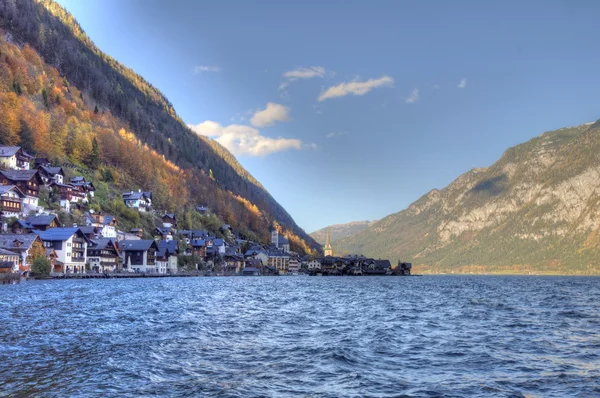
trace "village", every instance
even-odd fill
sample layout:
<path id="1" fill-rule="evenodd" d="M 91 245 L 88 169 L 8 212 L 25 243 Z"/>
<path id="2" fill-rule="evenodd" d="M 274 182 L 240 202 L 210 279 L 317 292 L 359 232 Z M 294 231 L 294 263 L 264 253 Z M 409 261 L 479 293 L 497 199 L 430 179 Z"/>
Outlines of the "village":
<path id="1" fill-rule="evenodd" d="M 119 221 L 116 216 L 96 211 L 88 205 L 96 189 L 92 181 L 88 181 L 82 176 L 73 176 L 67 181 L 63 167 L 52 165 L 48 159 L 32 157 L 20 147 L 0 147 L 0 217 L 2 224 L 0 239 L 0 274 L 13 274 L 27 277 L 31 275 L 33 261 L 39 257 L 47 258 L 51 267 L 49 276 L 56 278 L 129 275 L 134 276 L 213 275 L 218 276 L 243 275 L 253 276 L 270 275 L 410 275 L 411 263 L 402 263 L 392 266 L 389 260 L 373 259 L 358 255 L 334 256 L 328 233 L 321 257 L 302 256 L 290 250 L 290 242 L 274 227 L 269 244 L 262 244 L 245 239 L 234 232 L 230 225 L 224 224 L 216 231 L 188 229 L 179 229 L 175 213 L 159 212 L 152 207 L 152 192 L 137 189 L 124 192 L 120 196 L 126 207 L 142 213 L 153 213 L 160 221 L 153 231 L 146 231 L 142 228 L 119 229 Z M 62 225 L 56 211 L 41 206 L 40 194 L 43 189 L 55 193 L 61 211 L 66 212 L 76 209 L 84 214 L 85 224 Z M 204 206 L 197 206 L 196 211 L 201 214 L 208 214 L 211 210 Z M 142 239 L 150 235 L 154 239 Z"/>

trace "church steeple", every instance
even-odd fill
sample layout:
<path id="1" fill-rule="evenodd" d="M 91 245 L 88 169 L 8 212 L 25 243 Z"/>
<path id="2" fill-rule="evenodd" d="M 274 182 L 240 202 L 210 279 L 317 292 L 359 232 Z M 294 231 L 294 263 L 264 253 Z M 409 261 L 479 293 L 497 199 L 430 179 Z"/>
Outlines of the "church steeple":
<path id="1" fill-rule="evenodd" d="M 327 229 L 326 242 L 324 246 L 324 256 L 333 256 L 333 250 L 330 241 L 330 235 L 329 228 Z"/>

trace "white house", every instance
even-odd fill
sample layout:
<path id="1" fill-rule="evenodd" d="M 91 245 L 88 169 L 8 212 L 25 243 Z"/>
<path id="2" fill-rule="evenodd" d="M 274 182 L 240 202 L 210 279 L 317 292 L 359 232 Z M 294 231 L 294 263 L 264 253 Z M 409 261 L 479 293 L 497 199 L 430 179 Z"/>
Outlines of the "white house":
<path id="1" fill-rule="evenodd" d="M 143 192 L 139 189 L 138 192 L 131 191 L 123 193 L 122 196 L 124 202 L 127 207 L 136 209 L 141 212 L 146 212 L 144 211 L 150 210 L 152 203 L 152 192 Z"/>
<path id="2" fill-rule="evenodd" d="M 33 233 L 38 234 L 44 243 L 44 247 L 54 249 L 57 255 L 57 260 L 64 264 L 64 269 L 66 273 L 84 273 L 87 256 L 87 248 L 90 242 L 86 235 L 77 227 L 69 228 L 51 228 L 44 231 L 34 229 Z"/>
<path id="3" fill-rule="evenodd" d="M 314 259 L 310 261 L 307 264 L 308 269 L 311 270 L 321 269 L 321 264 L 318 260 Z"/>
<path id="4" fill-rule="evenodd" d="M 86 221 L 86 225 L 96 227 L 101 229 L 100 234 L 105 238 L 117 238 L 117 229 L 118 223 L 117 218 L 111 215 L 107 215 L 97 214 L 90 211 L 85 213 Z"/>
<path id="5" fill-rule="evenodd" d="M 157 271 L 160 273 L 168 273 L 173 274 L 177 273 L 178 266 L 177 257 L 179 252 L 178 248 L 177 241 L 172 240 L 168 241 L 162 240 L 158 242 L 158 250 L 156 254 Z"/>
<path id="6" fill-rule="evenodd" d="M 1 164 L 8 168 L 18 170 L 29 170 L 30 166 L 30 163 L 33 159 L 33 157 L 22 150 L 22 148 L 17 146 L 0 146 L 0 164 Z"/>

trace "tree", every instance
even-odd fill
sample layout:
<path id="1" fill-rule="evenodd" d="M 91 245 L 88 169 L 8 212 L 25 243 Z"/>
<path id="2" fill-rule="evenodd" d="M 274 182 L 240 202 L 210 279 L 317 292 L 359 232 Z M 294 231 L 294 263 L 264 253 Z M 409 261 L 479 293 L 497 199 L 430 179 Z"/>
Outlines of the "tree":
<path id="1" fill-rule="evenodd" d="M 41 256 L 35 259 L 32 264 L 31 271 L 37 276 L 47 276 L 50 274 L 51 270 L 51 263 L 49 259 L 45 257 Z"/>
<path id="2" fill-rule="evenodd" d="M 20 106 L 18 98 L 16 94 L 11 92 L 12 93 L 0 94 L 0 141 L 2 144 L 10 146 L 15 145 L 19 142 L 19 136 L 18 134 L 21 128 L 19 109 Z"/>
<path id="3" fill-rule="evenodd" d="M 100 156 L 98 142 L 95 136 L 92 141 L 92 148 L 90 156 L 90 167 L 94 169 L 95 169 L 99 166 L 100 160 Z"/>

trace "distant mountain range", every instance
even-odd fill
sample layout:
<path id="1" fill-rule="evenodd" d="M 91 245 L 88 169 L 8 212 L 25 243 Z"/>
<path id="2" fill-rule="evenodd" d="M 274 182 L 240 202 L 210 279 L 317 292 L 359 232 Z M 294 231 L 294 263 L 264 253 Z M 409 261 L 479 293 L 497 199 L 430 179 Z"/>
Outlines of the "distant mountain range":
<path id="1" fill-rule="evenodd" d="M 336 242 L 333 249 L 337 253 L 361 253 L 365 255 L 414 262 L 417 272 L 456 272 L 600 274 L 600 123 L 596 122 L 545 133 L 527 142 L 508 149 L 496 163 L 489 167 L 470 170 L 442 190 L 434 189 L 402 211 L 388 216 L 362 230 Z"/>
<path id="2" fill-rule="evenodd" d="M 330 240 L 332 244 L 333 244 L 339 240 L 353 235 L 363 230 L 375 222 L 376 221 L 356 221 L 343 224 L 332 225 L 316 231 L 309 234 L 315 240 L 322 245 L 325 244 L 327 229 L 329 229 L 330 233 Z"/>

